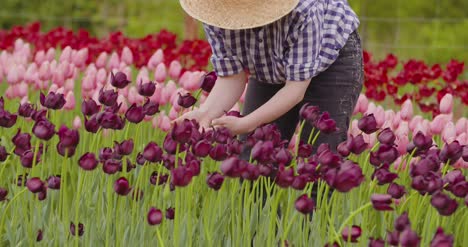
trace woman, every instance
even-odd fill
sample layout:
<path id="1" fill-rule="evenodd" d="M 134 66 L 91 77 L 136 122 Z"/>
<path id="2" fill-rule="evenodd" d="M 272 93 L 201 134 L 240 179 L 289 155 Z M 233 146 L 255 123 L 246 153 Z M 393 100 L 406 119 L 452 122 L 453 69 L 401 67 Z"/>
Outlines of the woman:
<path id="1" fill-rule="evenodd" d="M 228 128 L 235 134 L 247 134 L 263 124 L 276 123 L 284 139 L 290 140 L 299 121 L 299 110 L 305 104 L 317 105 L 321 111 L 328 111 L 337 124 L 339 131 L 333 134 L 321 135 L 316 143 L 328 143 L 333 149 L 345 139 L 351 115 L 362 87 L 363 75 L 362 52 L 360 39 L 356 31 L 360 22 L 346 0 L 180 0 L 180 4 L 188 14 L 202 22 L 213 53 L 211 61 L 219 77 L 216 84 L 204 104 L 198 109 L 184 114 L 180 119 L 196 119 L 202 127 L 219 126 Z M 246 88 L 247 74 L 249 78 L 242 118 L 223 116 L 239 99 Z M 307 141 L 312 126 L 306 125 L 302 133 L 301 139 Z"/>

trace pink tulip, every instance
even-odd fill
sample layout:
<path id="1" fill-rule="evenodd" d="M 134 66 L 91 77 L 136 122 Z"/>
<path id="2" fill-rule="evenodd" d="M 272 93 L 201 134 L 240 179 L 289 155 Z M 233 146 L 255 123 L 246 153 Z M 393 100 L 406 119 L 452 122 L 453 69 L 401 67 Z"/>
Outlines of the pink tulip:
<path id="1" fill-rule="evenodd" d="M 122 61 L 121 61 L 120 65 L 119 63 L 118 71 L 123 71 L 127 66 L 128 68 L 128 65 Z"/>
<path id="2" fill-rule="evenodd" d="M 16 96 L 20 98 L 27 97 L 28 95 L 28 85 L 24 82 L 22 82 L 13 86 L 15 91 L 16 91 Z"/>
<path id="3" fill-rule="evenodd" d="M 20 100 L 20 104 L 30 103 L 28 97 L 26 96 L 24 97 Z"/>
<path id="4" fill-rule="evenodd" d="M 158 128 L 159 124 L 159 118 L 162 111 L 160 113 L 154 116 L 152 120 L 152 127 L 154 128 Z"/>
<path id="5" fill-rule="evenodd" d="M 181 76 L 177 82 L 180 87 L 184 87 L 184 86 L 190 79 L 193 72 L 189 71 L 185 71 Z"/>
<path id="6" fill-rule="evenodd" d="M 410 121 L 413 116 L 413 105 L 411 100 L 409 99 L 407 99 L 403 104 L 401 110 L 401 119 L 406 121 Z"/>
<path id="7" fill-rule="evenodd" d="M 167 116 L 162 112 L 159 115 L 158 119 L 159 121 L 158 126 L 162 131 L 167 132 L 171 129 L 171 121 L 169 117 Z"/>
<path id="8" fill-rule="evenodd" d="M 202 76 L 205 74 L 202 72 L 193 72 L 189 79 L 184 85 L 184 87 L 187 91 L 192 92 L 199 89 L 201 86 L 201 82 Z"/>
<path id="9" fill-rule="evenodd" d="M 170 80 L 166 85 L 162 92 L 161 96 L 160 105 L 165 105 L 170 99 L 173 94 L 177 89 L 177 87 L 174 81 Z"/>
<path id="10" fill-rule="evenodd" d="M 64 87 L 66 91 L 73 91 L 75 87 L 75 81 L 72 79 L 67 79 L 65 82 Z"/>
<path id="11" fill-rule="evenodd" d="M 128 109 L 128 106 L 127 101 L 125 97 L 126 96 L 124 96 L 120 94 L 117 99 L 117 103 L 120 104 L 121 104 L 121 106 L 119 110 L 120 115 L 121 114 L 125 114 Z"/>
<path id="12" fill-rule="evenodd" d="M 412 132 L 416 127 L 418 125 L 422 123 L 420 122 L 422 122 L 424 118 L 422 116 L 418 115 L 417 115 L 413 117 L 409 123 L 409 127 Z"/>
<path id="13" fill-rule="evenodd" d="M 21 50 L 25 43 L 24 42 L 22 39 L 17 39 L 14 43 L 14 50 L 16 51 Z"/>
<path id="14" fill-rule="evenodd" d="M 164 61 L 164 54 L 162 50 L 160 49 L 158 49 L 151 57 L 148 63 L 147 67 L 152 70 L 154 70 L 158 65 Z"/>
<path id="15" fill-rule="evenodd" d="M 375 104 L 376 103 L 370 102 L 368 105 L 367 111 L 364 113 L 365 115 L 372 114 L 374 113 L 377 107 Z"/>
<path id="16" fill-rule="evenodd" d="M 160 63 L 156 68 L 154 75 L 154 77 L 155 81 L 161 83 L 165 82 L 167 75 L 166 68 L 164 64 L 165 63 Z"/>
<path id="17" fill-rule="evenodd" d="M 298 138 L 298 134 L 294 134 L 290 141 L 288 145 L 288 150 L 293 151 L 295 150 L 296 144 Z"/>
<path id="18" fill-rule="evenodd" d="M 159 104 L 160 104 L 160 100 L 162 93 L 163 90 L 165 86 L 163 85 L 165 84 L 156 84 L 156 88 L 155 92 L 150 98 L 150 100 Z"/>
<path id="19" fill-rule="evenodd" d="M 374 113 L 374 117 L 375 117 L 377 123 L 377 127 L 380 128 L 382 127 L 385 121 L 385 112 L 382 106 L 379 105 L 376 109 Z"/>
<path id="20" fill-rule="evenodd" d="M 391 122 L 394 118 L 396 114 L 393 110 L 386 110 L 385 113 L 385 119 L 386 121 L 390 121 Z"/>
<path id="21" fill-rule="evenodd" d="M 176 80 L 178 79 L 180 75 L 182 70 L 182 66 L 179 61 L 175 60 L 173 61 L 172 61 L 169 67 L 169 75 L 172 79 Z"/>
<path id="22" fill-rule="evenodd" d="M 367 110 L 369 102 L 367 97 L 363 94 L 360 94 L 354 110 L 353 115 L 359 113 L 365 113 Z"/>
<path id="23" fill-rule="evenodd" d="M 59 69 L 58 69 L 54 71 L 52 75 L 52 82 L 60 87 L 64 85 L 65 79 L 65 77 L 63 73 L 64 72 Z"/>
<path id="24" fill-rule="evenodd" d="M 407 135 L 403 135 L 401 136 L 397 136 L 395 141 L 396 147 L 400 155 L 405 155 L 407 151 L 407 147 L 409 143 L 409 140 Z"/>
<path id="25" fill-rule="evenodd" d="M 79 116 L 76 116 L 73 121 L 73 125 L 72 123 L 73 129 L 77 130 L 81 128 L 82 126 L 82 122 Z"/>
<path id="26" fill-rule="evenodd" d="M 355 136 L 359 135 L 362 131 L 358 128 L 358 121 L 359 120 L 355 119 L 351 121 L 350 128 L 348 130 L 348 135 L 352 135 Z"/>
<path id="27" fill-rule="evenodd" d="M 403 163 L 402 165 L 403 161 L 402 156 L 400 156 L 394 161 L 393 166 L 394 170 L 398 170 L 397 171 L 401 169 L 403 169 Z"/>
<path id="28" fill-rule="evenodd" d="M 392 129 L 397 129 L 402 121 L 401 117 L 401 113 L 399 112 L 398 111 L 395 115 L 395 116 L 392 121 Z"/>
<path id="29" fill-rule="evenodd" d="M 38 69 L 36 64 L 35 63 L 31 63 L 28 67 L 24 76 L 24 80 L 28 83 L 32 83 L 37 79 L 38 73 Z"/>
<path id="30" fill-rule="evenodd" d="M 65 49 L 63 49 L 60 55 L 59 60 L 61 62 L 68 61 L 66 62 L 71 62 L 72 60 L 72 48 L 70 46 L 66 46 L 68 47 L 65 47 Z"/>
<path id="31" fill-rule="evenodd" d="M 110 57 L 109 61 L 108 62 L 107 68 L 110 70 L 114 69 L 118 69 L 120 64 L 120 61 L 118 56 L 117 53 L 113 52 Z"/>
<path id="32" fill-rule="evenodd" d="M 90 66 L 89 64 L 85 70 L 85 74 L 87 75 L 92 74 L 96 74 L 98 70 L 94 64 L 90 64 Z"/>
<path id="33" fill-rule="evenodd" d="M 432 133 L 437 135 L 441 134 L 443 129 L 448 122 L 451 121 L 451 116 L 446 114 L 439 114 L 434 118 L 430 124 L 430 129 Z"/>
<path id="34" fill-rule="evenodd" d="M 127 77 L 130 81 L 132 77 L 132 69 L 128 66 L 126 66 L 122 71 Z"/>
<path id="35" fill-rule="evenodd" d="M 376 144 L 377 140 L 377 133 L 373 133 L 369 135 L 364 133 L 363 134 L 363 138 L 365 142 L 369 144 L 369 148 L 373 147 Z"/>
<path id="36" fill-rule="evenodd" d="M 174 108 L 176 107 L 172 107 L 169 113 L 169 115 L 168 115 L 170 120 L 174 120 L 179 117 L 178 111 Z"/>
<path id="37" fill-rule="evenodd" d="M 456 138 L 456 134 L 455 125 L 452 123 L 454 122 L 448 122 L 445 126 L 442 132 L 442 140 L 443 138 L 444 142 L 449 143 L 453 142 Z"/>
<path id="38" fill-rule="evenodd" d="M 468 119 L 464 117 L 462 117 L 457 121 L 455 127 L 457 136 L 463 133 L 467 133 L 468 131 Z"/>
<path id="39" fill-rule="evenodd" d="M 76 52 L 76 55 L 72 58 L 72 62 L 76 67 L 83 68 L 86 64 L 86 60 L 87 62 L 89 51 L 88 53 L 88 48 L 83 48 Z"/>
<path id="40" fill-rule="evenodd" d="M 127 98 L 128 96 L 129 91 L 129 87 L 126 87 L 122 89 L 118 89 L 118 93 L 121 95 L 122 95 Z"/>
<path id="41" fill-rule="evenodd" d="M 460 144 L 461 145 L 467 145 L 468 143 L 468 135 L 466 132 L 458 135 L 457 135 L 456 139 Z"/>
<path id="42" fill-rule="evenodd" d="M 101 52 L 96 60 L 95 65 L 95 66 L 100 69 L 105 67 L 107 62 L 108 54 L 106 52 L 102 52 L 102 54 Z"/>
<path id="43" fill-rule="evenodd" d="M 100 105 L 99 101 L 99 97 L 100 89 L 102 88 L 98 88 L 95 90 L 89 92 L 92 92 L 92 94 L 91 98 L 99 105 Z"/>
<path id="44" fill-rule="evenodd" d="M 122 60 L 125 64 L 129 65 L 133 64 L 133 56 L 132 52 L 128 47 L 124 47 L 122 51 L 121 58 L 121 62 Z"/>
<path id="45" fill-rule="evenodd" d="M 146 67 L 142 67 L 139 72 L 137 76 L 136 83 L 138 84 L 142 83 L 146 83 L 150 82 L 148 70 L 147 71 Z"/>
<path id="46" fill-rule="evenodd" d="M 58 86 L 56 84 L 52 84 L 49 88 L 48 93 L 52 92 L 56 93 L 58 89 Z"/>
<path id="47" fill-rule="evenodd" d="M 12 65 L 9 70 L 6 78 L 8 83 L 11 85 L 18 83 L 21 81 L 20 75 L 18 69 L 19 68 L 15 65 Z"/>
<path id="48" fill-rule="evenodd" d="M 408 123 L 404 121 L 402 121 L 399 126 L 395 131 L 395 135 L 400 136 L 408 136 L 409 134 L 409 130 Z"/>
<path id="49" fill-rule="evenodd" d="M 88 75 L 83 78 L 81 85 L 82 89 L 87 91 L 94 90 L 96 88 L 95 77 L 94 75 Z"/>
<path id="50" fill-rule="evenodd" d="M 49 48 L 47 51 L 46 55 L 46 59 L 49 63 L 55 60 L 55 58 L 56 52 L 54 48 Z"/>
<path id="51" fill-rule="evenodd" d="M 170 97 L 169 101 L 175 111 L 179 112 L 181 110 L 181 106 L 178 103 L 178 101 L 179 95 L 177 94 L 183 90 L 179 89 Z M 181 94 L 183 95 L 182 92 Z"/>
<path id="52" fill-rule="evenodd" d="M 128 102 L 131 104 L 142 104 L 144 100 L 144 97 L 138 94 L 137 88 L 135 86 L 131 86 L 128 93 Z"/>
<path id="53" fill-rule="evenodd" d="M 95 76 L 96 84 L 98 84 L 102 86 L 104 86 L 106 85 L 107 73 L 105 69 L 101 68 L 102 69 L 99 69 Z"/>
<path id="54" fill-rule="evenodd" d="M 35 88 L 39 90 L 46 90 L 49 86 L 49 81 L 44 81 L 39 79 L 35 81 Z"/>
<path id="55" fill-rule="evenodd" d="M 5 92 L 5 95 L 7 99 L 13 99 L 15 96 L 15 92 L 13 86 L 10 85 L 10 87 L 9 85 Z"/>
<path id="56" fill-rule="evenodd" d="M 452 166 L 456 169 L 468 169 L 468 162 L 467 162 L 462 159 L 460 159 Z"/>
<path id="57" fill-rule="evenodd" d="M 37 52 L 36 51 L 35 59 L 34 57 L 34 62 L 39 66 L 41 64 L 46 61 L 46 55 L 44 51 L 42 50 Z"/>
<path id="58" fill-rule="evenodd" d="M 452 113 L 453 103 L 453 96 L 450 94 L 448 93 L 444 95 L 440 102 L 439 107 L 440 112 L 444 114 L 448 114 Z"/>
<path id="59" fill-rule="evenodd" d="M 56 93 L 62 94 L 66 95 L 65 88 L 61 87 L 59 87 L 56 91 Z"/>

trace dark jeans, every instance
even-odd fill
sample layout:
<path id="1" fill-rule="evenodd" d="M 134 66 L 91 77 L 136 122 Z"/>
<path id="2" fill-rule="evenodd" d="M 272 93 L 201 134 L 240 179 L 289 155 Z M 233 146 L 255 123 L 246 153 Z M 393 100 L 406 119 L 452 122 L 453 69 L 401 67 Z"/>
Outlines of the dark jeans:
<path id="1" fill-rule="evenodd" d="M 322 143 L 328 143 L 332 149 L 336 149 L 337 145 L 342 141 L 346 140 L 351 116 L 362 88 L 363 82 L 363 62 L 361 42 L 360 38 L 357 32 L 353 32 L 350 36 L 346 44 L 340 51 L 339 56 L 335 62 L 325 71 L 313 78 L 305 94 L 303 101 L 274 122 L 278 127 L 282 135 L 282 139 L 290 140 L 295 132 L 296 127 L 300 120 L 299 111 L 304 104 L 308 103 L 319 107 L 321 111 L 328 111 L 332 119 L 336 121 L 339 131 L 332 134 L 320 134 L 314 146 L 316 147 Z M 274 96 L 284 85 L 269 84 L 250 78 L 248 85 L 243 111 L 243 115 L 247 115 L 261 106 Z M 313 127 L 306 123 L 300 139 L 306 142 Z M 244 154 L 242 158 L 247 158 L 249 154 Z"/>

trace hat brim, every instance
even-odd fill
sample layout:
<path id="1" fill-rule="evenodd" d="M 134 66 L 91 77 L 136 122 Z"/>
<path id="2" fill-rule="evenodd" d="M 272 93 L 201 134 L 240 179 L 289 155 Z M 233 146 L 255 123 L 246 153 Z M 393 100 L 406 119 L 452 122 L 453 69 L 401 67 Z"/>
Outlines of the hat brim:
<path id="1" fill-rule="evenodd" d="M 299 4 L 299 0 L 276 0 L 254 1 L 237 1 L 233 0 L 229 1 L 223 0 L 179 0 L 180 3 L 185 12 L 192 17 L 204 23 L 221 28 L 234 30 L 249 29 L 267 25 L 280 19 L 290 13 Z"/>

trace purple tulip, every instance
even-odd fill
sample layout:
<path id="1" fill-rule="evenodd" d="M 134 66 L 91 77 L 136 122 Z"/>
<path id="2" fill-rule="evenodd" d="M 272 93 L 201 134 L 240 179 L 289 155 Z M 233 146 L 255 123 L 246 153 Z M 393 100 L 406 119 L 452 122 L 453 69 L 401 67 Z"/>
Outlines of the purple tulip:
<path id="1" fill-rule="evenodd" d="M 99 112 L 100 111 L 100 107 L 97 104 L 93 99 L 87 99 L 89 100 L 85 100 L 82 102 L 81 109 L 82 113 L 86 116 L 91 116 Z"/>
<path id="2" fill-rule="evenodd" d="M 252 158 L 252 159 L 257 161 L 259 163 L 264 164 L 268 163 L 272 161 L 272 157 L 274 153 L 274 146 L 272 141 L 268 141 L 264 142 L 262 141 L 258 141 L 253 147 L 251 152 Z"/>
<path id="3" fill-rule="evenodd" d="M 166 213 L 165 217 L 170 220 L 173 220 L 175 216 L 175 209 L 171 207 L 166 209 Z"/>
<path id="4" fill-rule="evenodd" d="M 137 106 L 136 104 L 132 104 L 128 110 L 126 111 L 125 116 L 128 121 L 134 123 L 139 123 L 144 120 L 145 114 L 142 106 Z"/>
<path id="5" fill-rule="evenodd" d="M 24 103 L 20 105 L 18 109 L 18 115 L 23 116 L 21 117 L 27 118 L 31 117 L 35 110 L 32 104 L 28 103 Z"/>
<path id="6" fill-rule="evenodd" d="M 181 107 L 185 108 L 189 108 L 193 106 L 196 102 L 198 100 L 194 97 L 189 93 L 188 93 L 185 95 L 184 96 L 179 93 L 178 103 Z"/>
<path id="7" fill-rule="evenodd" d="M 402 232 L 408 228 L 411 228 L 411 224 L 409 219 L 408 214 L 409 213 L 405 212 L 397 218 L 394 223 L 394 226 L 395 230 L 401 233 Z"/>
<path id="8" fill-rule="evenodd" d="M 40 101 L 41 105 L 49 109 L 59 110 L 60 109 L 64 106 L 66 102 L 65 99 L 64 95 L 59 93 L 50 92 L 46 97 L 43 93 L 40 93 Z"/>
<path id="9" fill-rule="evenodd" d="M 291 187 L 297 190 L 303 190 L 306 186 L 308 182 L 309 178 L 309 176 L 304 174 L 297 176 L 294 177 L 293 183 L 292 181 Z"/>
<path id="10" fill-rule="evenodd" d="M 415 136 L 414 136 L 412 141 L 415 146 L 416 147 L 420 150 L 427 150 L 432 146 L 433 142 L 432 137 L 429 135 L 425 135 L 420 131 L 418 131 Z"/>
<path id="11" fill-rule="evenodd" d="M 5 147 L 0 145 L 0 162 L 4 162 L 7 158 L 9 154 L 7 152 Z"/>
<path id="12" fill-rule="evenodd" d="M 410 171 L 410 176 L 414 177 L 417 176 L 422 175 L 422 176 L 426 175 L 430 172 L 436 172 L 440 169 L 440 165 L 437 161 L 430 157 L 427 157 L 420 160 L 414 165 L 411 166 Z"/>
<path id="13" fill-rule="evenodd" d="M 296 210 L 303 214 L 309 214 L 313 212 L 315 208 L 315 203 L 313 199 L 307 196 L 307 194 L 302 194 L 295 202 L 295 206 Z"/>
<path id="14" fill-rule="evenodd" d="M 387 237 L 387 242 L 390 244 L 388 245 L 394 246 L 398 246 L 399 244 L 400 232 L 396 231 L 392 231 L 394 232 L 388 232 Z"/>
<path id="15" fill-rule="evenodd" d="M 383 163 L 391 164 L 392 163 L 399 157 L 399 153 L 397 149 L 393 146 L 392 146 L 385 144 L 381 144 L 376 152 L 377 157 L 380 162 Z"/>
<path id="16" fill-rule="evenodd" d="M 249 164 L 246 162 L 244 162 L 245 165 L 240 167 L 242 168 L 241 175 L 242 178 L 250 181 L 254 181 L 258 179 L 260 176 L 260 172 L 259 167 L 255 165 Z"/>
<path id="17" fill-rule="evenodd" d="M 116 114 L 111 112 L 103 112 L 97 115 L 97 120 L 99 124 L 100 124 L 102 128 L 107 129 L 122 130 L 125 125 L 125 120 L 120 117 Z"/>
<path id="18" fill-rule="evenodd" d="M 316 162 L 309 160 L 309 162 L 299 162 L 297 166 L 297 171 L 299 175 L 308 175 L 313 176 L 317 175 L 316 172 L 318 165 Z"/>
<path id="19" fill-rule="evenodd" d="M 389 128 L 385 128 L 387 129 L 382 130 L 379 134 L 377 138 L 380 143 L 389 145 L 393 145 L 396 139 L 396 137 L 392 130 Z"/>
<path id="20" fill-rule="evenodd" d="M 338 129 L 336 126 L 336 121 L 330 118 L 330 114 L 327 112 L 323 112 L 319 119 L 317 121 L 315 127 L 321 132 L 327 134 L 329 134 L 337 131 Z"/>
<path id="21" fill-rule="evenodd" d="M 163 166 L 169 170 L 175 168 L 176 156 L 176 155 L 167 154 L 163 154 Z M 179 156 L 177 159 L 177 164 L 182 164 L 183 162 L 181 158 Z"/>
<path id="22" fill-rule="evenodd" d="M 224 181 L 224 177 L 220 174 L 217 172 L 212 173 L 208 174 L 206 181 L 209 187 L 215 190 L 216 191 L 220 189 Z"/>
<path id="23" fill-rule="evenodd" d="M 277 152 L 276 150 L 275 158 L 274 159 L 277 164 L 281 164 L 287 166 L 289 165 L 292 160 L 292 155 L 288 150 L 284 148 L 280 148 Z"/>
<path id="24" fill-rule="evenodd" d="M 9 128 L 10 128 L 15 125 L 15 124 L 17 120 L 17 115 L 12 114 L 2 109 L 0 109 L 0 127 Z"/>
<path id="25" fill-rule="evenodd" d="M 32 168 L 34 160 L 34 152 L 31 150 L 26 150 L 20 157 L 20 161 L 23 167 L 28 168 Z M 40 161 L 40 154 L 39 152 L 36 156 L 36 163 L 37 165 Z"/>
<path id="26" fill-rule="evenodd" d="M 301 108 L 300 110 L 300 114 L 301 118 L 307 121 L 310 125 L 315 126 L 316 124 L 316 123 L 320 117 L 320 112 L 318 107 L 317 106 L 313 106 L 308 104 L 304 104 Z"/>
<path id="27" fill-rule="evenodd" d="M 186 186 L 192 181 L 193 175 L 189 169 L 185 166 L 180 166 L 176 168 L 171 170 L 171 184 L 172 184 L 177 187 L 184 187 Z"/>
<path id="28" fill-rule="evenodd" d="M 150 183 L 153 185 L 162 185 L 166 183 L 169 177 L 168 175 L 160 175 L 156 172 L 153 172 L 150 177 Z"/>
<path id="29" fill-rule="evenodd" d="M 40 121 L 39 121 L 34 124 L 33 131 L 34 135 L 40 139 L 47 141 L 51 139 L 54 136 L 55 132 L 55 125 L 50 122 L 47 120 L 42 120 Z"/>
<path id="30" fill-rule="evenodd" d="M 447 185 L 445 189 L 453 193 L 455 196 L 463 198 L 464 197 L 468 194 L 468 183 L 465 179 L 464 175 L 463 174 L 460 170 L 455 170 L 448 172 L 443 179 L 445 185 Z"/>
<path id="31" fill-rule="evenodd" d="M 193 175 L 191 176 L 198 176 L 200 174 L 201 170 L 201 162 L 199 160 L 195 159 L 189 161 L 187 161 L 186 166 L 187 170 Z"/>
<path id="32" fill-rule="evenodd" d="M 145 148 L 142 155 L 147 161 L 157 163 L 155 162 L 160 162 L 162 159 L 163 152 L 161 148 L 154 142 L 150 142 Z"/>
<path id="33" fill-rule="evenodd" d="M 212 148 L 211 143 L 206 140 L 201 140 L 196 143 L 196 144 L 192 146 L 192 151 L 195 156 L 200 157 L 207 157 L 211 149 Z"/>
<path id="34" fill-rule="evenodd" d="M 156 87 L 155 83 L 151 82 L 143 83 L 140 82 L 138 86 L 138 93 L 143 96 L 148 97 L 154 96 L 153 95 L 156 89 Z"/>
<path id="35" fill-rule="evenodd" d="M 287 188 L 293 184 L 295 178 L 294 174 L 294 170 L 291 166 L 291 168 L 285 168 L 284 165 L 280 165 L 277 173 L 276 174 L 275 182 L 279 187 L 283 188 Z"/>
<path id="36" fill-rule="evenodd" d="M 153 102 L 148 99 L 144 105 L 143 106 L 143 111 L 146 116 L 152 116 L 159 112 L 159 104 Z"/>
<path id="37" fill-rule="evenodd" d="M 358 238 L 361 236 L 362 232 L 362 228 L 356 225 L 353 225 L 351 228 L 347 227 L 345 227 L 341 233 L 342 235 L 343 240 L 344 240 L 347 242 L 356 243 L 358 242 Z"/>
<path id="38" fill-rule="evenodd" d="M 301 141 L 300 142 L 298 149 L 298 153 L 297 156 L 303 158 L 307 158 L 311 156 L 313 151 L 313 149 L 312 145 L 305 143 Z"/>
<path id="39" fill-rule="evenodd" d="M 38 200 L 41 201 L 42 201 L 46 199 L 47 197 L 47 189 L 45 186 L 44 189 L 38 193 L 37 192 Z"/>
<path id="40" fill-rule="evenodd" d="M 340 156 L 336 154 L 329 150 L 325 150 L 319 154 L 318 159 L 319 163 L 325 167 L 334 168 L 338 166 L 341 160 Z"/>
<path id="41" fill-rule="evenodd" d="M 449 161 L 450 161 L 450 164 L 453 164 L 457 162 L 462 156 L 462 147 L 459 143 L 458 141 L 454 141 L 449 144 L 445 144 L 441 151 L 439 155 L 440 160 L 445 163 Z"/>
<path id="42" fill-rule="evenodd" d="M 0 187 L 0 202 L 5 201 L 8 194 L 8 191 L 4 188 Z"/>
<path id="43" fill-rule="evenodd" d="M 48 188 L 54 190 L 59 190 L 60 188 L 61 183 L 61 179 L 60 175 L 56 176 L 49 176 L 48 180 L 47 181 Z"/>
<path id="44" fill-rule="evenodd" d="M 372 247 L 385 247 L 385 241 L 383 241 L 383 240 L 379 238 L 375 239 L 374 238 L 370 238 L 369 241 L 369 245 L 367 246 Z"/>
<path id="45" fill-rule="evenodd" d="M 43 191 L 45 186 L 43 181 L 39 180 L 41 179 L 37 177 L 35 177 L 27 180 L 26 185 L 27 189 L 33 193 L 37 193 Z"/>
<path id="46" fill-rule="evenodd" d="M 157 225 L 158 225 L 162 222 L 163 216 L 161 210 L 157 209 L 153 207 L 149 210 L 147 217 L 148 224 L 152 226 Z"/>
<path id="47" fill-rule="evenodd" d="M 462 151 L 462 157 L 465 162 L 468 162 L 468 145 L 464 145 Z"/>
<path id="48" fill-rule="evenodd" d="M 46 109 L 42 109 L 38 111 L 34 111 L 31 116 L 31 120 L 32 119 L 37 122 L 38 121 L 42 120 L 46 120 L 47 111 Z"/>
<path id="49" fill-rule="evenodd" d="M 382 185 L 392 183 L 397 177 L 398 179 L 398 174 L 394 173 L 391 173 L 388 168 L 388 165 L 384 166 L 380 168 L 375 170 L 372 176 L 372 179 L 377 179 L 379 185 Z"/>
<path id="50" fill-rule="evenodd" d="M 94 115 L 88 120 L 86 116 L 85 119 L 85 128 L 88 132 L 93 133 L 97 133 L 98 129 L 99 131 L 100 126 L 99 122 L 97 120 L 97 115 Z"/>
<path id="51" fill-rule="evenodd" d="M 351 161 L 347 160 L 347 161 L 343 162 L 339 167 L 329 170 L 325 173 L 324 178 L 328 185 L 332 187 L 341 192 L 347 192 L 354 188 L 359 186 L 364 180 L 364 176 L 360 167 L 356 164 Z"/>
<path id="52" fill-rule="evenodd" d="M 215 84 L 216 80 L 217 80 L 217 76 L 215 72 L 213 70 L 212 72 L 205 74 L 202 80 L 201 87 L 202 90 L 206 92 L 210 93 Z"/>
<path id="53" fill-rule="evenodd" d="M 93 170 L 97 167 L 98 163 L 98 161 L 94 153 L 90 153 L 88 152 L 86 153 L 80 157 L 79 162 L 79 166 L 84 170 L 89 171 Z"/>
<path id="54" fill-rule="evenodd" d="M 57 151 L 61 156 L 66 157 L 70 157 L 74 156 L 74 155 L 76 151 L 76 147 L 72 146 L 68 147 L 66 147 L 60 142 L 59 142 L 56 147 L 57 147 Z"/>
<path id="55" fill-rule="evenodd" d="M 440 215 L 445 216 L 449 216 L 453 214 L 456 210 L 458 208 L 458 204 L 456 200 L 452 199 L 447 195 L 441 192 L 436 192 L 436 193 L 432 195 L 431 201 L 431 205 L 435 208 L 436 208 Z"/>
<path id="56" fill-rule="evenodd" d="M 365 151 L 368 147 L 368 143 L 366 143 L 364 139 L 362 134 L 360 134 L 355 137 L 351 135 L 349 137 L 346 143 L 347 147 L 348 150 L 352 153 L 358 155 Z"/>
<path id="57" fill-rule="evenodd" d="M 220 169 L 223 174 L 228 177 L 234 178 L 235 177 L 240 177 L 244 166 L 243 161 L 238 158 L 234 156 L 226 159 L 221 163 Z"/>
<path id="58" fill-rule="evenodd" d="M 132 82 L 128 80 L 126 74 L 121 72 L 117 72 L 114 76 L 113 72 L 111 72 L 111 85 L 117 88 L 122 89 L 124 88 Z"/>
<path id="59" fill-rule="evenodd" d="M 420 239 L 416 232 L 412 231 L 410 228 L 408 228 L 405 230 L 400 234 L 399 241 L 401 247 L 418 247 L 420 243 Z"/>
<path id="60" fill-rule="evenodd" d="M 171 132 L 171 135 L 172 139 L 182 144 L 187 143 L 190 139 L 192 135 L 192 125 L 190 120 L 185 119 L 185 120 L 180 123 L 175 123 L 173 128 Z"/>
<path id="61" fill-rule="evenodd" d="M 1 97 L 0 98 L 0 109 L 2 109 L 3 111 L 4 107 L 4 100 L 3 96 Z"/>
<path id="62" fill-rule="evenodd" d="M 130 184 L 129 184 L 128 180 L 124 177 L 120 177 L 119 180 L 118 178 L 114 184 L 114 191 L 119 195 L 124 196 L 128 195 L 131 190 Z"/>
<path id="63" fill-rule="evenodd" d="M 43 237 L 43 231 L 42 230 L 38 230 L 36 238 L 37 243 L 38 242 L 42 241 Z"/>
<path id="64" fill-rule="evenodd" d="M 406 194 L 406 190 L 404 186 L 396 184 L 397 183 L 391 183 L 388 188 L 387 191 L 388 194 L 392 196 L 392 198 L 396 199 L 400 199 L 404 195 Z"/>
<path id="65" fill-rule="evenodd" d="M 451 235 L 446 235 L 441 227 L 438 227 L 438 228 L 431 242 L 431 246 L 429 247 L 450 247 L 454 246 L 454 237 Z"/>
<path id="66" fill-rule="evenodd" d="M 78 236 L 82 236 L 84 233 L 84 225 L 81 223 L 78 224 L 78 229 L 76 229 L 76 227 L 74 223 L 70 223 L 70 232 L 74 237 L 78 232 Z"/>
<path id="67" fill-rule="evenodd" d="M 218 161 L 222 161 L 226 159 L 228 157 L 227 146 L 226 144 L 216 144 L 210 151 L 209 156 L 214 160 Z"/>
<path id="68" fill-rule="evenodd" d="M 60 143 L 61 143 L 63 147 L 75 147 L 78 145 L 79 141 L 79 132 L 76 130 L 70 129 L 68 128 L 64 125 L 62 125 L 57 133 L 58 137 L 59 135 Z"/>
<path id="69" fill-rule="evenodd" d="M 376 118 L 375 120 L 374 114 L 370 114 L 361 118 L 358 122 L 358 128 L 362 131 L 367 134 L 371 134 L 377 131 L 378 130 L 377 123 Z"/>
<path id="70" fill-rule="evenodd" d="M 111 175 L 116 173 L 121 169 L 122 165 L 121 161 L 112 159 L 110 159 L 105 161 L 104 161 L 103 165 L 103 169 L 104 173 Z"/>
<path id="71" fill-rule="evenodd" d="M 107 90 L 101 89 L 98 98 L 99 102 L 104 105 L 110 107 L 116 105 L 118 96 L 118 92 L 115 91 L 111 89 L 112 90 Z"/>
<path id="72" fill-rule="evenodd" d="M 259 166 L 258 164 L 260 173 L 261 176 L 268 177 L 272 175 L 273 171 L 273 169 L 271 165 L 267 165 L 261 164 Z"/>
<path id="73" fill-rule="evenodd" d="M 100 148 L 99 155 L 99 160 L 102 162 L 106 161 L 104 160 L 112 159 L 114 156 L 114 152 L 112 148 L 106 147 L 101 149 Z"/>
<path id="74" fill-rule="evenodd" d="M 125 140 L 120 143 L 116 142 L 115 141 L 114 149 L 116 153 L 123 156 L 128 155 L 129 155 L 133 152 L 134 146 L 133 138 L 128 140 Z"/>
<path id="75" fill-rule="evenodd" d="M 420 175 L 412 178 L 412 182 L 411 184 L 412 188 L 420 192 L 421 196 L 427 193 L 432 194 L 441 189 L 442 189 L 443 185 L 443 181 L 439 174 L 434 172 L 431 172 L 424 176 Z"/>
<path id="76" fill-rule="evenodd" d="M 391 196 L 387 194 L 373 194 L 371 197 L 371 201 L 374 208 L 379 211 L 390 211 L 394 209 L 390 206 L 392 202 L 392 196 Z"/>
<path id="77" fill-rule="evenodd" d="M 343 157 L 347 157 L 351 153 L 350 150 L 349 150 L 347 145 L 348 141 L 344 141 L 340 143 L 337 147 L 337 152 Z"/>

